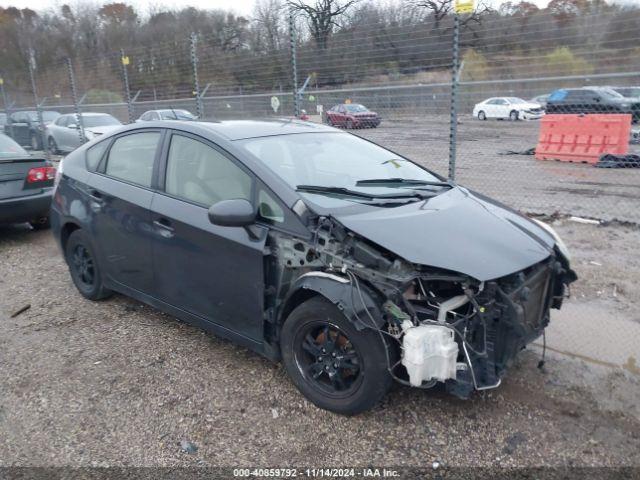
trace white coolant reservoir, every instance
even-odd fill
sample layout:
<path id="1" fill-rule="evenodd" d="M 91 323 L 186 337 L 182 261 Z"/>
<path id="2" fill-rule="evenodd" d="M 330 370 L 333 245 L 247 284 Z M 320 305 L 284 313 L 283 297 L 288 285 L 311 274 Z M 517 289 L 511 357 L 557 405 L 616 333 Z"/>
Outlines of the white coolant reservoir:
<path id="1" fill-rule="evenodd" d="M 407 370 L 411 385 L 418 386 L 424 381 L 434 380 L 443 381 L 456 378 L 456 365 L 458 353 L 458 346 L 454 338 L 454 331 L 447 327 L 439 325 L 422 325 L 406 329 L 403 338 L 403 354 L 402 363 Z"/>

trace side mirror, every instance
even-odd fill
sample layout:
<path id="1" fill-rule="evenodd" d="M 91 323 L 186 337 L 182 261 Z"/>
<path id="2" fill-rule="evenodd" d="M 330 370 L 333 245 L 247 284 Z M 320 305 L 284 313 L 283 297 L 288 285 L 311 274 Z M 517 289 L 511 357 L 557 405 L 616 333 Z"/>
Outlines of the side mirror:
<path id="1" fill-rule="evenodd" d="M 257 215 L 256 211 L 251 203 L 244 199 L 234 199 L 230 200 L 224 200 L 217 203 L 210 207 L 208 211 L 208 215 L 209 219 L 212 224 L 222 226 L 247 227 L 251 225 L 255 222 Z"/>

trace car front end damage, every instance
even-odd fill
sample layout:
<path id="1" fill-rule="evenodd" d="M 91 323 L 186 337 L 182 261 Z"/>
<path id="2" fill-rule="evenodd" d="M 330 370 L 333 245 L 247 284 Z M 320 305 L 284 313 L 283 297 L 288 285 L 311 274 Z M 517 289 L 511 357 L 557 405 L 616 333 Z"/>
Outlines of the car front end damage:
<path id="1" fill-rule="evenodd" d="M 541 107 L 529 107 L 520 110 L 519 116 L 524 120 L 536 120 L 542 118 L 545 114 L 545 110 Z"/>
<path id="2" fill-rule="evenodd" d="M 265 336 L 268 344 L 277 345 L 283 321 L 295 305 L 315 295 L 321 295 L 333 302 L 358 329 L 374 329 L 387 347 L 388 370 L 397 382 L 420 388 L 430 388 L 442 381 L 447 391 L 461 398 L 468 398 L 473 391 L 497 387 L 508 367 L 519 351 L 543 333 L 550 320 L 550 308 L 560 308 L 568 285 L 577 278 L 565 255 L 555 246 L 544 260 L 496 279 L 480 281 L 466 274 L 409 262 L 353 232 L 332 217 L 319 217 L 310 240 L 301 240 L 276 232 L 270 233 L 266 258 L 267 285 Z"/>

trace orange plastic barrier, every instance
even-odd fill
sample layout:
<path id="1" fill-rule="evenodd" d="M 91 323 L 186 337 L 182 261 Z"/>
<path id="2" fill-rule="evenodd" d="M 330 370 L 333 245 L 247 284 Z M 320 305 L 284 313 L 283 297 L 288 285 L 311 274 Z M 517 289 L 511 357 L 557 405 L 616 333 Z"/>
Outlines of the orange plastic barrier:
<path id="1" fill-rule="evenodd" d="M 622 155 L 627 154 L 631 127 L 631 114 L 587 114 L 583 115 L 567 114 L 550 114 L 543 117 L 541 121 L 539 140 L 535 152 L 536 159 L 588 163 L 592 164 L 596 163 L 601 155 L 608 153 Z"/>

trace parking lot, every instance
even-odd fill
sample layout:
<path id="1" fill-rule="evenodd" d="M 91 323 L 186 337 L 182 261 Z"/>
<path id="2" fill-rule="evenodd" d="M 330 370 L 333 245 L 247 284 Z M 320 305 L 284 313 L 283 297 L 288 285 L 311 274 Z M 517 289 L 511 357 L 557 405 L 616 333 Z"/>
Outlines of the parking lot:
<path id="1" fill-rule="evenodd" d="M 537 123 L 477 122 L 464 118 L 460 126 L 459 181 L 529 213 L 563 215 L 548 218 L 571 248 L 579 278 L 563 311 L 555 312 L 547 337 L 549 348 L 544 372 L 537 369 L 541 347 L 523 352 L 499 389 L 475 394 L 471 401 L 459 401 L 438 390 L 422 391 L 396 386 L 379 408 L 351 419 L 322 411 L 305 401 L 287 378 L 283 368 L 237 346 L 198 330 L 120 295 L 96 304 L 83 299 L 74 289 L 63 260 L 49 232 L 34 232 L 23 226 L 0 228 L 0 374 L 4 379 L 0 401 L 0 465 L 187 465 L 200 466 L 369 465 L 430 466 L 435 460 L 447 466 L 640 466 L 640 374 L 637 347 L 640 262 L 636 251 L 640 235 L 637 225 L 617 222 L 589 226 L 567 220 L 568 214 L 610 220 L 624 212 L 626 221 L 635 222 L 640 188 L 636 170 L 600 170 L 590 166 L 539 162 L 530 156 L 497 155 L 498 151 L 534 146 Z M 446 173 L 448 130 L 439 122 L 399 120 L 377 129 L 357 131 Z M 598 189 L 597 200 L 589 196 Z"/>
<path id="2" fill-rule="evenodd" d="M 540 121 L 524 121 L 514 122 L 494 120 L 480 121 L 464 114 L 459 118 L 457 148 L 456 180 L 464 186 L 498 199 L 511 206 L 526 213 L 575 215 L 604 220 L 617 220 L 640 223 L 640 168 L 602 169 L 591 165 L 551 161 L 538 161 L 531 155 L 506 154 L 509 152 L 520 152 L 537 146 Z M 416 160 L 446 176 L 448 169 L 449 117 L 432 115 L 427 117 L 397 117 L 387 120 L 377 129 L 355 130 L 356 133 L 395 150 Z M 630 145 L 630 153 L 638 151 L 638 145 Z"/>

